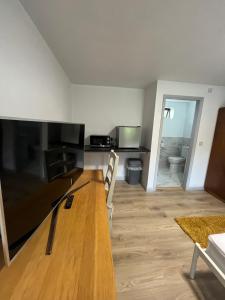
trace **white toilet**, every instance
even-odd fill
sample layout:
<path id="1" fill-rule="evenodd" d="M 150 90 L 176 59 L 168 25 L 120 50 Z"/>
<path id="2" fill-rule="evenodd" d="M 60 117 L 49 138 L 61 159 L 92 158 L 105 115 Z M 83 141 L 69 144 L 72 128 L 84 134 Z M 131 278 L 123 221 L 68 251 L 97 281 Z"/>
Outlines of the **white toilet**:
<path id="1" fill-rule="evenodd" d="M 170 166 L 170 170 L 172 173 L 183 172 L 185 163 L 189 150 L 189 146 L 183 145 L 181 149 L 181 156 L 174 156 L 168 157 L 168 159 Z"/>

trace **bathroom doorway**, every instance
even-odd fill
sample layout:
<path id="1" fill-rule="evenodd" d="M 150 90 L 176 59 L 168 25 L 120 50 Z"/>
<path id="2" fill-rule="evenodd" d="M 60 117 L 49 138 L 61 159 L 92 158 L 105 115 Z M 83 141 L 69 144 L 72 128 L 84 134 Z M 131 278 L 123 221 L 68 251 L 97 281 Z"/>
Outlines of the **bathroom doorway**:
<path id="1" fill-rule="evenodd" d="M 165 97 L 164 100 L 162 117 L 161 130 L 160 148 L 157 178 L 156 184 L 157 188 L 186 187 L 186 182 L 188 178 L 188 174 L 194 141 L 198 120 L 199 105 L 200 101 L 193 99 L 182 99 L 167 97 Z"/>

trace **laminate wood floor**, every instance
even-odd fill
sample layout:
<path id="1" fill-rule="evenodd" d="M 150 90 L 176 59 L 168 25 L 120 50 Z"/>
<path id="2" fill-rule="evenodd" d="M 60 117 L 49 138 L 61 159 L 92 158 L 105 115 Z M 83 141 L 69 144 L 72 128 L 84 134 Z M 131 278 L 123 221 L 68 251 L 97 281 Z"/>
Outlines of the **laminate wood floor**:
<path id="1" fill-rule="evenodd" d="M 199 258 L 196 280 L 192 281 L 188 278 L 194 244 L 183 232 L 174 220 L 176 216 L 201 215 L 210 215 L 225 214 L 225 204 L 207 193 L 203 191 L 186 192 L 182 190 L 171 189 L 165 190 L 160 190 L 154 193 L 146 193 L 141 186 L 131 186 L 124 182 L 118 180 L 114 194 L 114 202 L 115 208 L 113 218 L 112 243 L 114 263 L 116 272 L 118 296 L 118 300 L 149 300 L 153 299 L 172 300 L 176 299 L 183 300 L 199 299 L 216 300 L 225 300 L 225 290 L 216 278 L 209 270 L 207 266 Z"/>

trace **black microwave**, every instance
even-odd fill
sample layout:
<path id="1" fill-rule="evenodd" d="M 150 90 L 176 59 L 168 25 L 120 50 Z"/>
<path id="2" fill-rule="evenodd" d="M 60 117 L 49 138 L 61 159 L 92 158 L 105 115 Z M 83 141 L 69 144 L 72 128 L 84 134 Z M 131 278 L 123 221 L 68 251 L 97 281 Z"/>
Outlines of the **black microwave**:
<path id="1" fill-rule="evenodd" d="M 91 135 L 90 138 L 90 146 L 93 147 L 111 147 L 111 137 L 107 135 Z"/>

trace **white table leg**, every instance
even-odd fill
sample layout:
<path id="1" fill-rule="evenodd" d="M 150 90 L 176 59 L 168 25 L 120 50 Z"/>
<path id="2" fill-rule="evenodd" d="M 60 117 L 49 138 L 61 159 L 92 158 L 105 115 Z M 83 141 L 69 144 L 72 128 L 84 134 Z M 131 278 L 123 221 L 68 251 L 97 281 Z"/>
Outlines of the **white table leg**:
<path id="1" fill-rule="evenodd" d="M 199 251 L 197 245 L 195 245 L 193 255 L 191 267 L 190 272 L 190 278 L 193 279 L 195 278 L 195 274 L 197 265 L 197 261 L 199 256 Z"/>

